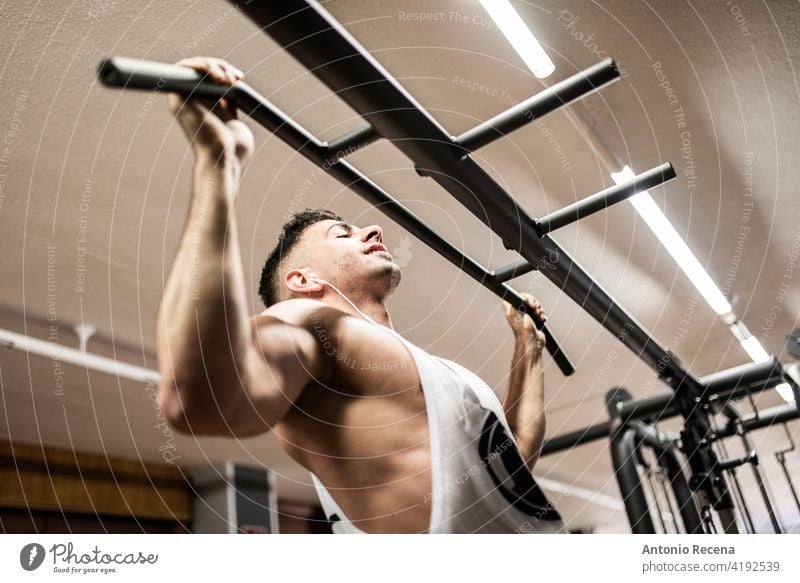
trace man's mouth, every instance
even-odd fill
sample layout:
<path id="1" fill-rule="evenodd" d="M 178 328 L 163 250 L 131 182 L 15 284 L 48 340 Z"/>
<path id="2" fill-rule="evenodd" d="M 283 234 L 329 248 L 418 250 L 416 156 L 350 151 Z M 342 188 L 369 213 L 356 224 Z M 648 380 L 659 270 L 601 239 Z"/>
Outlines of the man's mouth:
<path id="1" fill-rule="evenodd" d="M 378 243 L 374 243 L 367 247 L 365 254 L 371 254 L 375 252 L 381 252 L 385 253 L 391 257 L 387 249 L 383 244 Z"/>

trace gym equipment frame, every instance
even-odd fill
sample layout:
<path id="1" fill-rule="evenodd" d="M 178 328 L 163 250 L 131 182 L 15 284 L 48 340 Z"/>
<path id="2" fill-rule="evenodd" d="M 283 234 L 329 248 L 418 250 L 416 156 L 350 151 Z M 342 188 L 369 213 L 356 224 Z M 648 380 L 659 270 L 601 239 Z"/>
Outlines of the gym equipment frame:
<path id="1" fill-rule="evenodd" d="M 108 86 L 177 92 L 187 95 L 230 99 L 246 115 L 270 131 L 495 294 L 530 314 L 522 296 L 506 282 L 523 274 L 537 269 L 646 363 L 674 391 L 665 402 L 651 403 L 641 399 L 641 406 L 669 408 L 685 418 L 681 443 L 693 475 L 689 482 L 701 509 L 711 507 L 718 513 L 727 533 L 736 531 L 733 502 L 716 453 L 706 443 L 711 428 L 707 414 L 710 396 L 737 392 L 740 374 L 726 370 L 713 379 L 695 377 L 594 280 L 548 233 L 631 196 L 676 178 L 671 164 L 662 164 L 622 184 L 614 186 L 549 215 L 535 220 L 470 157 L 470 153 L 620 78 L 614 60 L 607 59 L 558 83 L 459 136 L 451 136 L 326 10 L 313 0 L 283 0 L 279 2 L 229 1 L 360 115 L 368 125 L 325 144 L 241 80 L 230 87 L 212 83 L 188 68 L 112 56 L 100 64 L 99 79 Z M 411 160 L 420 176 L 430 177 L 500 238 L 506 248 L 517 252 L 521 259 L 492 271 L 465 255 L 397 200 L 344 159 L 377 139 L 386 139 Z M 535 321 L 545 335 L 548 351 L 565 376 L 575 369 L 545 324 Z M 746 368 L 757 384 L 786 376 L 779 362 L 772 360 L 767 368 L 755 364 Z M 587 434 L 600 435 L 598 428 L 587 428 Z"/>

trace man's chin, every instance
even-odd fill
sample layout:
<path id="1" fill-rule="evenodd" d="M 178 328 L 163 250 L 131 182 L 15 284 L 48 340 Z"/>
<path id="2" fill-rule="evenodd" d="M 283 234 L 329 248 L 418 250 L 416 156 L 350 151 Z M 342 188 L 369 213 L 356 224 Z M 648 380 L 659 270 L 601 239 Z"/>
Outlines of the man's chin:
<path id="1" fill-rule="evenodd" d="M 402 276 L 402 272 L 399 266 L 392 264 L 393 268 L 391 274 L 391 279 L 389 289 L 390 295 L 397 288 L 401 280 Z"/>

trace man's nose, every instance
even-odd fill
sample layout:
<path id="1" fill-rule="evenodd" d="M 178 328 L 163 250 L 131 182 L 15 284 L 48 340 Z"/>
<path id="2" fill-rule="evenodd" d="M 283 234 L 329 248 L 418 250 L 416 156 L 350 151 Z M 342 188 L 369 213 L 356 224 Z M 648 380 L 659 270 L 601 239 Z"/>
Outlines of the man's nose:
<path id="1" fill-rule="evenodd" d="M 361 235 L 362 241 L 366 242 L 374 238 L 379 242 L 383 242 L 383 232 L 381 228 L 377 225 L 370 225 L 372 226 L 365 227 L 361 229 Z"/>

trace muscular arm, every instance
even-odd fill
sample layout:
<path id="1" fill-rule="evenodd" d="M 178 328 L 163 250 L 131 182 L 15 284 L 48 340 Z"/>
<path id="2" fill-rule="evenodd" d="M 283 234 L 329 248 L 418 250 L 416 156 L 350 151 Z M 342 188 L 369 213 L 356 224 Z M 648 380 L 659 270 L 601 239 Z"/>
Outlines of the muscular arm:
<path id="1" fill-rule="evenodd" d="M 307 330 L 267 315 L 256 318 L 249 317 L 239 246 L 235 209 L 242 169 L 252 150 L 252 135 L 242 123 L 235 119 L 235 112 L 221 108 L 211 109 L 208 104 L 197 100 L 183 101 L 171 94 L 173 109 L 192 144 L 196 160 L 193 173 L 192 199 L 185 229 L 167 281 L 157 320 L 157 354 L 161 379 L 157 398 L 168 420 L 178 431 L 199 434 L 252 435 L 268 431 L 283 415 L 321 365 L 319 354 L 314 338 Z M 233 82 L 236 76 L 224 70 L 226 63 L 211 59 L 196 58 L 188 61 L 199 70 L 207 71 L 219 82 Z"/>
<path id="2" fill-rule="evenodd" d="M 511 368 L 508 390 L 503 401 L 503 406 L 510 428 L 514 434 L 526 464 L 532 471 L 540 453 L 545 433 L 544 392 L 544 379 L 541 350 L 537 345 L 537 341 L 533 336 L 523 337 L 517 336 Z"/>
<path id="3" fill-rule="evenodd" d="M 527 466 L 532 470 L 540 454 L 545 434 L 544 391 L 544 375 L 542 357 L 545 340 L 543 333 L 536 329 L 531 318 L 515 309 L 509 303 L 503 302 L 507 317 L 514 333 L 515 343 L 514 353 L 511 365 L 508 390 L 503 401 L 503 406 L 510 428 L 513 432 Z M 528 294 L 521 294 L 540 318 L 544 319 L 544 314 L 537 300 Z"/>

